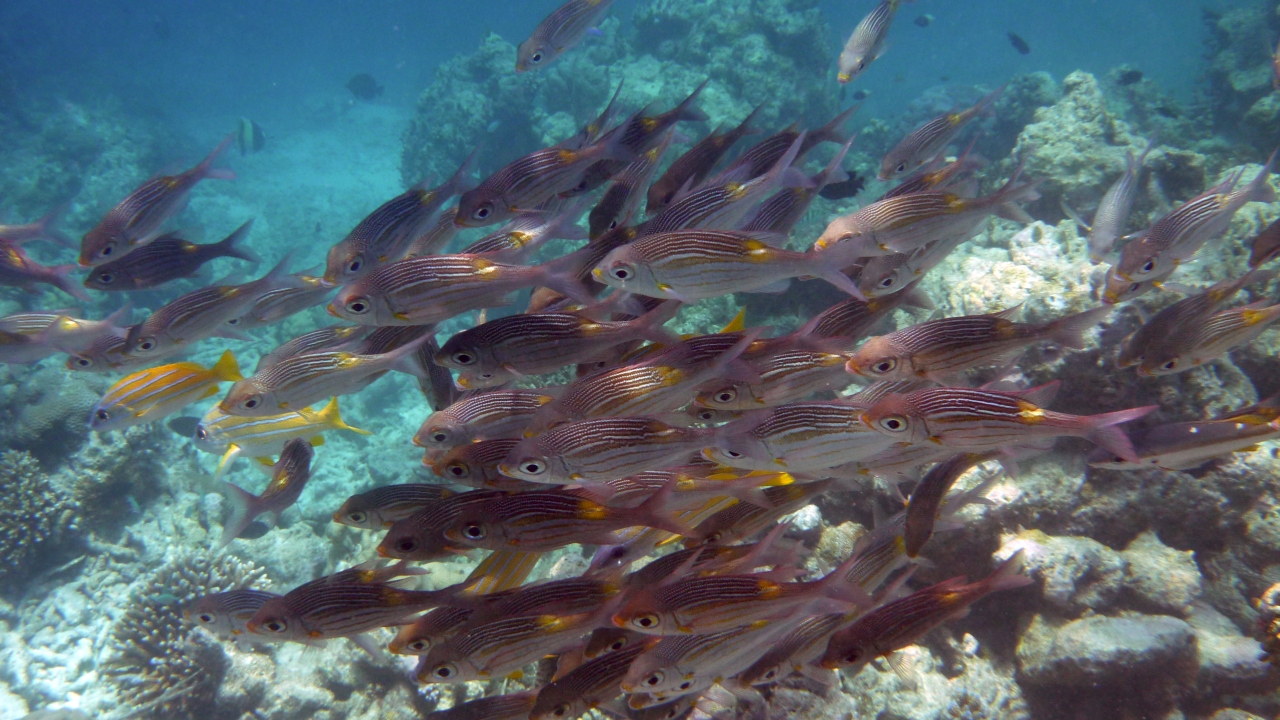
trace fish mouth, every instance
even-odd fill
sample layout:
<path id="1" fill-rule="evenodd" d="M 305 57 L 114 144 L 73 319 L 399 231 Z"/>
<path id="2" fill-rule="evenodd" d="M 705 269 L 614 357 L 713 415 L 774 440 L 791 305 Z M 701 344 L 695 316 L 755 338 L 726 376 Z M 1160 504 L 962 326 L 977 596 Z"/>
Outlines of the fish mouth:
<path id="1" fill-rule="evenodd" d="M 342 317 L 337 311 L 336 307 L 333 303 L 329 303 L 326 307 L 326 312 L 332 316 L 341 319 Z"/>

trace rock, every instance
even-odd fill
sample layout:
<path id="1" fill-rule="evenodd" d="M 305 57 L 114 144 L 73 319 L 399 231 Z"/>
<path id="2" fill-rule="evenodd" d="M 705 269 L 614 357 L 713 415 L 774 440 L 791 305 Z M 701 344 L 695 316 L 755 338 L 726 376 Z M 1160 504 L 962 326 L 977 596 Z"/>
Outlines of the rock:
<path id="1" fill-rule="evenodd" d="M 1165 546 L 1153 532 L 1148 531 L 1134 539 L 1121 554 L 1127 562 L 1125 589 L 1142 609 L 1184 617 L 1189 613 L 1191 603 L 1202 594 L 1201 577 L 1192 552 L 1180 552 Z"/>
<path id="2" fill-rule="evenodd" d="M 1220 710 L 1209 716 L 1207 720 L 1264 720 L 1264 718 L 1242 710 L 1229 708 Z"/>
<path id="3" fill-rule="evenodd" d="M 1196 694 L 1206 698 L 1231 694 L 1259 693 L 1274 688 L 1280 678 L 1272 673 L 1270 664 L 1262 660 L 1262 646 L 1257 640 L 1241 635 L 1237 627 L 1225 616 L 1204 603 L 1196 603 L 1190 609 L 1188 620 L 1196 635 L 1199 663 L 1199 670 L 1196 682 Z"/>
<path id="4" fill-rule="evenodd" d="M 1020 548 L 1024 550 L 1024 566 L 1028 575 L 1042 582 L 1042 591 L 1045 601 L 1060 613 L 1074 618 L 1089 610 L 1100 611 L 1110 608 L 1121 592 L 1128 568 L 1126 559 L 1110 548 L 1090 538 L 1065 536 L 1055 537 L 1036 530 L 1027 530 L 1007 540 L 996 557 L 1004 557 Z"/>
<path id="5" fill-rule="evenodd" d="M 1191 627 L 1183 620 L 1166 616 L 1135 615 L 1120 617 L 1094 616 L 1072 621 L 1065 621 L 1037 614 L 1020 639 L 1017 649 L 1020 681 L 1034 685 L 1083 687 L 1131 682 L 1146 677 L 1176 677 L 1194 672 L 1196 665 L 1196 637 Z"/>

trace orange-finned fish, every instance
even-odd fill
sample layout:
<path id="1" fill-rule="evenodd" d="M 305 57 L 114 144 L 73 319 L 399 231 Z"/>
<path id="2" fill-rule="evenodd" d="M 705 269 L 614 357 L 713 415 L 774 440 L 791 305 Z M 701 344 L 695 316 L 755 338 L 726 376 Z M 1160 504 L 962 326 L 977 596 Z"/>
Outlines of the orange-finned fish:
<path id="1" fill-rule="evenodd" d="M 820 471 L 869 458 L 890 445 L 891 441 L 863 424 L 860 417 L 867 406 L 845 400 L 832 401 L 801 401 L 754 413 L 721 428 L 715 442 L 710 442 L 703 454 L 707 459 L 730 466 L 751 470 L 785 470 L 789 472 Z"/>
<path id="2" fill-rule="evenodd" d="M 452 449 L 485 440 L 522 437 L 525 429 L 539 410 L 554 400 L 553 396 L 537 390 L 495 390 L 467 396 L 429 416 L 413 437 L 414 444 L 427 450 L 433 461 Z"/>
<path id="3" fill-rule="evenodd" d="M 214 479 L 220 478 L 237 458 L 243 456 L 260 459 L 280 453 L 287 442 L 295 438 L 308 439 L 315 447 L 323 443 L 323 431 L 342 430 L 368 436 L 368 431 L 347 425 L 341 416 L 336 396 L 318 411 L 307 409 L 263 417 L 244 417 L 225 414 L 216 406 L 210 409 L 197 425 L 193 438 L 195 446 L 203 451 L 221 455 Z"/>
<path id="4" fill-rule="evenodd" d="M 675 426 L 651 417 L 603 417 L 562 424 L 534 437 L 523 440 L 512 449 L 498 469 L 505 475 L 532 482 L 559 484 L 606 481 L 679 464 L 709 443 L 719 430 Z"/>
<path id="5" fill-rule="evenodd" d="M 558 720 L 579 717 L 602 704 L 618 696 L 620 683 L 634 660 L 657 640 L 632 644 L 588 661 L 560 678 L 545 685 L 540 689 L 529 715 L 529 720 Z"/>
<path id="6" fill-rule="evenodd" d="M 550 64 L 568 50 L 579 43 L 588 32 L 598 23 L 612 4 L 614 0 L 568 0 L 549 15 L 536 27 L 531 36 L 517 47 L 516 72 L 538 70 Z"/>
<path id="7" fill-rule="evenodd" d="M 1156 376 L 1184 372 L 1225 355 L 1235 348 L 1249 343 L 1280 320 L 1280 305 L 1269 305 L 1270 301 L 1265 299 L 1245 306 L 1225 310 L 1196 318 L 1180 326 L 1176 332 L 1165 337 L 1163 341 L 1146 347 L 1138 371 L 1141 375 Z"/>
<path id="8" fill-rule="evenodd" d="M 454 494 L 454 492 L 442 486 L 426 483 L 409 483 L 385 486 L 349 497 L 332 517 L 335 522 L 357 528 L 376 530 L 383 529 L 429 505 Z"/>
<path id="9" fill-rule="evenodd" d="M 873 10 L 860 21 L 846 42 L 838 59 L 838 72 L 837 79 L 840 84 L 845 84 L 857 78 L 876 60 L 882 55 L 885 40 L 901 0 L 881 0 Z"/>
<path id="10" fill-rule="evenodd" d="M 1280 437 L 1280 396 L 1273 396 L 1253 405 L 1206 420 L 1167 424 L 1133 431 L 1131 436 L 1138 462 L 1119 457 L 1103 448 L 1098 448 L 1088 456 L 1089 464 L 1096 467 L 1118 470 L 1130 470 L 1154 467 L 1170 470 L 1187 470 L 1196 468 L 1212 459 L 1257 448 L 1258 443 Z"/>
<path id="11" fill-rule="evenodd" d="M 247 221 L 222 241 L 212 244 L 194 244 L 183 239 L 175 233 L 169 233 L 124 256 L 94 267 L 84 281 L 86 287 L 102 291 L 132 291 L 154 288 L 174 280 L 194 275 L 205 263 L 221 257 L 235 258 L 257 263 L 258 257 L 238 245 L 248 234 L 253 223 L 252 219 Z"/>
<path id="12" fill-rule="evenodd" d="M 478 490 L 455 494 L 423 507 L 408 517 L 393 523 L 376 550 L 380 556 L 404 560 L 425 561 L 438 560 L 465 552 L 467 548 L 454 546 L 446 541 L 443 531 L 470 508 L 484 505 L 506 494 L 499 491 Z"/>
<path id="13" fill-rule="evenodd" d="M 114 384 L 92 409 L 89 423 L 91 428 L 99 432 L 122 429 L 160 419 L 190 404 L 216 394 L 219 382 L 234 382 L 241 379 L 239 368 L 231 351 L 226 351 L 214 366 L 207 368 L 188 362 L 171 364 L 136 372 Z"/>
<path id="14" fill-rule="evenodd" d="M 231 502 L 231 512 L 223 525 L 223 532 L 219 542 L 219 547 L 225 546 L 238 536 L 261 514 L 270 513 L 278 518 L 279 514 L 297 501 L 311 476 L 311 463 L 314 453 L 310 444 L 304 439 L 296 438 L 286 443 L 279 459 L 272 468 L 271 480 L 261 494 L 255 495 L 231 483 L 224 484 Z"/>
<path id="15" fill-rule="evenodd" d="M 1049 438 L 1067 436 L 1083 437 L 1129 460 L 1137 460 L 1134 450 L 1124 432 L 1117 426 L 1144 417 L 1159 408 L 1154 405 L 1089 416 L 1073 415 L 1055 412 L 1041 407 L 1056 394 L 1061 381 L 1054 381 L 1045 385 L 1018 392 L 1009 392 L 951 387 L 929 388 L 886 397 L 864 412 L 861 419 L 869 427 L 901 444 L 935 446 L 962 451 L 998 449 Z"/>
<path id="16" fill-rule="evenodd" d="M 518 492 L 535 489 L 542 489 L 538 485 L 504 475 L 499 471 L 499 467 L 511 450 L 520 442 L 520 438 L 497 438 L 455 447 L 437 458 L 430 451 L 423 457 L 423 464 L 433 470 L 436 475 L 452 482 L 474 488 Z"/>
<path id="17" fill-rule="evenodd" d="M 848 676 L 853 676 L 874 658 L 889 655 L 918 641 L 925 633 L 943 623 L 966 614 L 970 605 L 990 593 L 1029 585 L 1033 580 L 1020 574 L 1023 558 L 1019 549 L 991 575 L 978 583 L 966 584 L 965 578 L 954 578 L 918 591 L 898 600 L 891 601 L 862 617 L 849 627 L 833 635 L 820 662 L 823 667 L 830 669 L 842 668 Z"/>
<path id="18" fill-rule="evenodd" d="M 523 692 L 489 696 L 457 705 L 447 710 L 436 710 L 425 715 L 424 720 L 527 720 L 537 696 L 537 691 L 530 690 Z"/>
<path id="19" fill-rule="evenodd" d="M 999 456 L 996 452 L 964 453 L 938 464 L 925 475 L 913 490 L 907 503 L 903 533 L 905 554 L 914 559 L 933 533 L 935 523 L 947 494 L 956 481 L 973 467 Z"/>
<path id="20" fill-rule="evenodd" d="M 261 607 L 269 600 L 279 598 L 278 594 L 251 588 L 243 588 L 201 596 L 183 609 L 183 617 L 221 639 L 235 640 L 242 650 L 247 650 L 249 644 L 245 636 L 246 624 Z"/>
<path id="21" fill-rule="evenodd" d="M 70 278 L 70 274 L 77 268 L 73 265 L 45 266 L 33 261 L 22 248 L 15 244 L 0 242 L 0 286 L 9 286 L 18 287 L 34 293 L 38 284 L 47 284 L 57 288 L 76 298 L 88 301 L 90 297 Z"/>
<path id="22" fill-rule="evenodd" d="M 647 192 L 646 212 L 652 215 L 668 206 L 681 190 L 700 186 L 726 152 L 743 137 L 758 132 L 751 124 L 764 106 L 757 107 L 734 129 L 724 133 L 718 129 L 696 144 L 673 162 L 659 179 L 650 186 Z"/>
<path id="23" fill-rule="evenodd" d="M 897 179 L 915 171 L 937 157 L 966 125 L 974 118 L 987 112 L 991 105 L 1000 97 L 1006 86 L 1001 86 L 982 98 L 971 107 L 961 110 L 954 110 L 932 119 L 906 136 L 882 158 L 878 179 L 883 181 Z"/>
<path id="24" fill-rule="evenodd" d="M 418 681 L 424 683 L 457 683 L 506 677 L 518 672 L 525 665 L 549 654 L 557 654 L 577 644 L 598 625 L 598 611 L 564 615 L 557 614 L 527 615 L 501 619 L 460 631 L 444 642 L 433 647 L 420 661 L 414 674 Z"/>
<path id="25" fill-rule="evenodd" d="M 188 195 L 197 183 L 207 178 L 234 179 L 235 175 L 229 170 L 212 168 L 214 162 L 236 139 L 234 134 L 227 136 L 200 164 L 178 175 L 153 177 L 116 205 L 82 240 L 79 261 L 81 266 L 96 266 L 123 256 L 138 246 L 143 245 L 159 237 L 161 227 L 185 207 Z"/>

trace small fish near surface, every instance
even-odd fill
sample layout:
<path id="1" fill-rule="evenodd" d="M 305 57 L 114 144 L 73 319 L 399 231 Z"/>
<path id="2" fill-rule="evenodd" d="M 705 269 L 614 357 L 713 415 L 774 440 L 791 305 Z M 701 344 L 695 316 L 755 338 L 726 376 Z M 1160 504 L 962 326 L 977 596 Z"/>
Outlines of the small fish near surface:
<path id="1" fill-rule="evenodd" d="M 872 12 L 862 19 L 846 42 L 839 57 L 837 79 L 840 84 L 845 84 L 857 78 L 876 60 L 883 54 L 885 41 L 896 11 L 903 0 L 881 0 Z"/>
<path id="2" fill-rule="evenodd" d="M 238 364 L 228 350 L 213 367 L 207 369 L 194 363 L 178 363 L 140 371 L 121 380 L 109 389 L 92 409 L 89 423 L 91 428 L 99 432 L 126 428 L 160 419 L 192 403 L 217 393 L 219 382 L 234 382 L 241 379 Z"/>
<path id="3" fill-rule="evenodd" d="M 517 49 L 516 72 L 523 72 L 540 69 L 550 64 L 568 50 L 579 43 L 592 28 L 597 25 L 612 4 L 614 0 L 570 0 L 559 7 L 539 24 L 528 39 L 522 42 Z"/>
<path id="4" fill-rule="evenodd" d="M 878 179 L 883 180 L 898 178 L 915 171 L 937 157 L 946 147 L 976 116 L 989 113 L 989 109 L 1002 94 L 1006 86 L 1001 86 L 983 97 L 971 107 L 946 113 L 926 123 L 909 134 L 882 158 Z"/>
<path id="5" fill-rule="evenodd" d="M 1018 53 L 1022 55 L 1027 55 L 1031 53 L 1031 47 L 1027 41 L 1015 33 L 1010 31 L 1007 36 L 1011 44 Z"/>
<path id="6" fill-rule="evenodd" d="M 922 28 L 930 26 L 934 20 L 934 16 L 926 13 L 919 16 L 914 19 L 914 24 Z"/>
<path id="7" fill-rule="evenodd" d="M 262 127 L 255 121 L 241 117 L 238 122 L 235 132 L 236 136 L 236 141 L 242 156 L 260 151 L 265 147 L 266 137 Z"/>
<path id="8" fill-rule="evenodd" d="M 367 73 L 361 73 L 352 77 L 344 86 L 359 100 L 370 101 L 382 95 L 384 91 L 384 87 L 378 83 L 374 77 Z"/>
<path id="9" fill-rule="evenodd" d="M 297 502 L 311 476 L 311 465 L 314 454 L 311 444 L 301 438 L 296 438 L 286 443 L 279 459 L 272 468 L 271 480 L 261 494 L 255 495 L 231 483 L 224 483 L 231 505 L 231 512 L 224 522 L 219 547 L 224 547 L 242 533 L 258 516 L 269 513 L 278 518 L 282 512 Z"/>
<path id="10" fill-rule="evenodd" d="M 86 287 L 101 291 L 131 291 L 155 288 L 174 280 L 194 275 L 205 263 L 223 257 L 239 259 L 251 262 L 260 261 L 256 255 L 240 246 L 252 227 L 253 220 L 249 220 L 223 240 L 215 244 L 195 244 L 182 239 L 175 233 L 169 233 L 122 257 L 92 268 L 84 283 Z"/>

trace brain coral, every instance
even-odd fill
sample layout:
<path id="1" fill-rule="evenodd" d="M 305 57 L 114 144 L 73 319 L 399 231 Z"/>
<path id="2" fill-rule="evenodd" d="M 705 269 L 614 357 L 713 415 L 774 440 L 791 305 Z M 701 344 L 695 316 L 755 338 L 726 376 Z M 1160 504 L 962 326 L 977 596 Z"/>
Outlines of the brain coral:
<path id="1" fill-rule="evenodd" d="M 76 534 L 77 506 L 67 495 L 54 486 L 33 457 L 26 452 L 8 451 L 0 455 L 0 587 L 12 590 L 18 587 L 16 581 L 31 572 L 40 557 Z"/>

